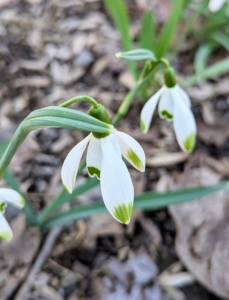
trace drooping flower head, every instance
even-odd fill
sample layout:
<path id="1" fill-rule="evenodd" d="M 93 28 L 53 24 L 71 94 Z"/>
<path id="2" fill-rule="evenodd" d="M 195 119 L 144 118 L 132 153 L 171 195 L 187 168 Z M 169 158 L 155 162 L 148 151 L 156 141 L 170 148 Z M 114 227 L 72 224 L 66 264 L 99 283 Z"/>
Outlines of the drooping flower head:
<path id="1" fill-rule="evenodd" d="M 7 221 L 4 216 L 5 210 L 7 206 L 7 202 L 8 203 L 12 204 L 18 208 L 22 208 L 24 206 L 25 202 L 24 198 L 17 192 L 11 189 L 5 188 L 0 188 L 0 238 L 1 238 L 7 241 L 11 240 L 11 239 L 13 235 L 12 231 Z"/>
<path id="2" fill-rule="evenodd" d="M 86 160 L 88 174 L 92 177 L 96 176 L 100 180 L 102 196 L 106 207 L 113 217 L 121 223 L 128 224 L 130 220 L 132 212 L 134 196 L 134 189 L 130 175 L 126 166 L 122 159 L 122 156 L 139 171 L 144 172 L 145 168 L 145 155 L 143 150 L 139 143 L 130 136 L 120 131 L 114 130 L 114 133 L 109 134 L 91 133 L 71 150 L 67 156 L 64 162 L 61 173 L 63 184 L 71 194 L 74 188 L 76 177 L 82 155 L 87 145 L 88 145 Z M 110 119 L 104 106 L 98 104 L 98 107 L 93 107 L 89 110 L 89 114 L 107 123 L 110 123 Z"/>
<path id="3" fill-rule="evenodd" d="M 191 110 L 191 102 L 189 97 L 185 91 L 176 83 L 175 74 L 171 67 L 166 69 L 164 75 L 165 85 L 147 101 L 142 110 L 140 120 L 140 125 L 143 133 L 147 133 L 149 129 L 155 109 L 159 101 L 158 109 L 160 117 L 169 121 L 173 121 L 174 127 L 175 132 L 178 143 L 183 151 L 190 152 L 194 149 L 196 140 L 196 124 L 194 116 Z"/>

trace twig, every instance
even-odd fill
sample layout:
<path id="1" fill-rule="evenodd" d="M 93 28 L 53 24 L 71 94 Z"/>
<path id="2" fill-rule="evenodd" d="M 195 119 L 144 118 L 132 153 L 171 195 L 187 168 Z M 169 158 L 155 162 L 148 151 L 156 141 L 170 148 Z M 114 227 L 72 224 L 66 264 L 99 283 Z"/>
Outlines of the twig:
<path id="1" fill-rule="evenodd" d="M 45 242 L 30 271 L 28 276 L 26 280 L 19 290 L 16 296 L 15 295 L 15 300 L 17 300 L 26 299 L 26 297 L 31 287 L 34 282 L 34 279 L 36 275 L 44 263 L 51 251 L 57 238 L 61 232 L 63 228 L 63 226 L 59 226 L 51 230 L 47 237 Z"/>

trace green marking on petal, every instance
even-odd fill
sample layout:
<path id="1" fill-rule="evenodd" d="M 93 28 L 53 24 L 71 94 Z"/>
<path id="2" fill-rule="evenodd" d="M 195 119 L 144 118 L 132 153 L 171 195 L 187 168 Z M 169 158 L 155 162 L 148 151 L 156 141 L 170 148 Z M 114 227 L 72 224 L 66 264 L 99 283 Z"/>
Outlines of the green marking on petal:
<path id="1" fill-rule="evenodd" d="M 4 232 L 0 232 L 0 237 L 4 240 L 8 241 L 11 240 L 12 237 L 10 232 L 6 231 L 2 231 Z"/>
<path id="2" fill-rule="evenodd" d="M 128 224 L 130 220 L 132 214 L 133 204 L 132 202 L 131 202 L 126 205 L 125 203 L 121 204 L 117 205 L 119 206 L 114 207 L 113 213 L 116 219 L 120 222 L 126 224 Z"/>
<path id="3" fill-rule="evenodd" d="M 66 192 L 71 193 L 73 192 L 70 192 L 66 185 L 64 184 L 63 183 L 63 187 Z"/>
<path id="4" fill-rule="evenodd" d="M 136 156 L 135 152 L 130 149 L 129 149 L 126 154 L 127 157 L 133 164 L 135 166 L 139 169 L 144 169 L 144 167 L 141 161 L 137 155 Z"/>
<path id="5" fill-rule="evenodd" d="M 88 172 L 92 178 L 93 177 L 96 176 L 99 180 L 100 178 L 100 170 L 95 167 L 87 167 L 88 171 Z"/>
<path id="6" fill-rule="evenodd" d="M 191 152 L 194 149 L 196 140 L 196 136 L 194 132 L 192 132 L 186 139 L 183 143 L 184 147 L 187 152 Z"/>
<path id="7" fill-rule="evenodd" d="M 145 132 L 146 128 L 146 126 L 142 119 L 140 117 L 140 127 L 142 132 Z"/>
<path id="8" fill-rule="evenodd" d="M 21 195 L 19 202 L 19 204 L 23 207 L 25 204 L 25 200 Z"/>
<path id="9" fill-rule="evenodd" d="M 173 115 L 168 112 L 169 111 L 164 110 L 163 111 L 162 110 L 160 114 L 161 116 L 161 117 L 166 119 L 170 121 L 173 119 Z"/>
<path id="10" fill-rule="evenodd" d="M 6 202 L 2 202 L 1 204 L 0 202 L 0 212 L 3 213 L 4 213 L 7 206 Z"/>

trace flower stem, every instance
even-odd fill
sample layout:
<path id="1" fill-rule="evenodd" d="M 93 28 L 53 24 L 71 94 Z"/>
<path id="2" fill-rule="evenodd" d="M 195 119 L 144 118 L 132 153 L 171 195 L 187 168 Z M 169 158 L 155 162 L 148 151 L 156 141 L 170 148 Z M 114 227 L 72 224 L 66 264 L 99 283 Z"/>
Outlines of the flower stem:
<path id="1" fill-rule="evenodd" d="M 65 102 L 58 106 L 63 107 L 67 107 L 73 104 L 74 103 L 82 101 L 86 101 L 90 103 L 96 108 L 98 108 L 99 105 L 96 100 L 91 97 L 84 95 L 80 96 L 78 96 L 71 99 Z"/>

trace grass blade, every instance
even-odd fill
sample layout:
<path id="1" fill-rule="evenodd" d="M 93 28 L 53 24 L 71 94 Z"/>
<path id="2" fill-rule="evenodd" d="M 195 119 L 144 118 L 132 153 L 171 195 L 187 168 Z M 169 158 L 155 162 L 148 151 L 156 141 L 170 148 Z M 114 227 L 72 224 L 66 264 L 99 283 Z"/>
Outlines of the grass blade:
<path id="1" fill-rule="evenodd" d="M 162 193 L 150 192 L 135 196 L 134 208 L 151 210 L 163 208 L 168 206 L 198 199 L 219 191 L 224 190 L 229 188 L 229 182 L 224 182 L 216 185 L 205 187 L 201 187 L 185 189 L 173 191 Z M 62 213 L 48 220 L 43 226 L 44 229 L 47 229 L 56 225 L 57 224 L 63 224 L 75 220 L 89 217 L 96 214 L 106 213 L 107 211 L 102 200 L 98 202 L 89 204 L 90 205 L 82 205 L 71 208 L 71 210 L 67 212 Z"/>
<path id="2" fill-rule="evenodd" d="M 127 11 L 127 9 L 123 0 L 104 0 L 105 5 L 111 16 L 113 20 L 115 25 L 118 29 L 120 33 L 122 44 L 125 51 L 131 50 L 133 49 L 133 45 L 132 40 L 130 33 L 130 26 L 129 17 Z M 138 77 L 138 73 L 137 68 L 135 63 L 129 60 L 128 65 L 128 66 L 134 78 L 137 79 Z"/>

